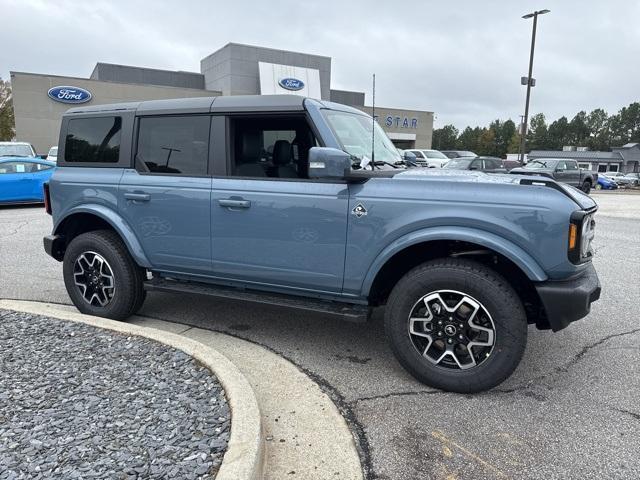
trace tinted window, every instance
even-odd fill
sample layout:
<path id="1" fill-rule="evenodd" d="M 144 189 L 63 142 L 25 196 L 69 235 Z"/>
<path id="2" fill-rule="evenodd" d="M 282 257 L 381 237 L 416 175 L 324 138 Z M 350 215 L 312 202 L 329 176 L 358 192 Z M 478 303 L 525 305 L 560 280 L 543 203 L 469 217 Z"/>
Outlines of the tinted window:
<path id="1" fill-rule="evenodd" d="M 121 117 L 100 117 L 98 118 L 78 118 L 69 120 L 65 144 L 65 162 L 110 163 L 118 162 L 119 156 L 122 121 Z"/>
<path id="2" fill-rule="evenodd" d="M 136 158 L 136 168 L 142 172 L 188 175 L 205 175 L 207 170 L 210 116 L 184 116 L 146 117 L 140 119 L 137 151 Z"/>
<path id="3" fill-rule="evenodd" d="M 238 118 L 233 120 L 232 127 L 233 146 L 231 175 L 245 177 L 308 178 L 307 168 L 309 149 L 316 145 L 316 140 L 306 121 L 305 116 L 278 116 L 276 117 L 250 118 Z"/>
<path id="4" fill-rule="evenodd" d="M 565 162 L 566 164 L 566 168 L 571 170 L 575 170 L 578 169 L 577 162 L 572 160 L 569 160 Z"/>

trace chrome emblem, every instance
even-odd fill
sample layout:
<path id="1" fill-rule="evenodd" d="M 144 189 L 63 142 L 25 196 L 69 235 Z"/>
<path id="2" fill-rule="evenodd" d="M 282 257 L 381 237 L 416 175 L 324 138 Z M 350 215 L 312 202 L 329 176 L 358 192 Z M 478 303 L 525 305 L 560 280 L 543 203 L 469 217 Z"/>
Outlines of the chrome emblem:
<path id="1" fill-rule="evenodd" d="M 365 207 L 360 203 L 358 203 L 352 210 L 352 214 L 356 216 L 358 218 L 360 218 L 367 215 L 367 211 Z"/>
<path id="2" fill-rule="evenodd" d="M 446 325 L 444 329 L 445 333 L 449 336 L 454 336 L 457 332 L 457 330 L 455 326 L 451 325 Z"/>

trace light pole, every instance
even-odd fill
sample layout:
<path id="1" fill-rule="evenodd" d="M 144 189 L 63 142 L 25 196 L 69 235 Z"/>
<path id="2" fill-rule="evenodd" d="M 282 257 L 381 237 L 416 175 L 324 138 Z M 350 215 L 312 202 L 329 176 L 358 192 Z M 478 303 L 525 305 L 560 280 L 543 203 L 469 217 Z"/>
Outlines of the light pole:
<path id="1" fill-rule="evenodd" d="M 522 17 L 524 19 L 528 19 L 533 17 L 533 21 L 531 45 L 529 64 L 528 76 L 520 78 L 523 85 L 527 84 L 524 120 L 521 131 L 520 156 L 520 162 L 524 164 L 524 158 L 526 142 L 526 137 L 528 125 L 528 119 L 530 96 L 531 87 L 535 86 L 535 81 L 532 77 L 533 62 L 535 45 L 537 22 L 538 15 L 549 13 L 551 10 L 546 9 L 537 11 L 527 14 Z"/>

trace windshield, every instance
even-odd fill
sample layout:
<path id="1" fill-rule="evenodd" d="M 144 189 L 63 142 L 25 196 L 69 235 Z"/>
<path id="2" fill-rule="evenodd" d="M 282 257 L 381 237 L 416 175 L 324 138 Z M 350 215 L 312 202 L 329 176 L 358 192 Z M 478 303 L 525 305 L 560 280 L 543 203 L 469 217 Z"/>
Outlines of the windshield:
<path id="1" fill-rule="evenodd" d="M 30 145 L 20 144 L 7 144 L 3 145 L 0 145 L 0 157 L 14 156 L 19 157 L 31 157 L 35 156 L 35 155 Z"/>
<path id="2" fill-rule="evenodd" d="M 423 150 L 424 155 L 428 158 L 443 159 L 447 159 L 448 161 L 448 157 L 441 153 L 441 152 L 433 150 L 425 150 L 424 152 Z"/>
<path id="3" fill-rule="evenodd" d="M 558 161 L 548 160 L 544 161 L 542 160 L 533 160 L 526 164 L 523 168 L 528 169 L 533 169 L 531 170 L 539 169 L 554 168 L 554 167 L 557 162 Z"/>
<path id="4" fill-rule="evenodd" d="M 471 163 L 474 159 L 472 158 L 454 158 L 456 159 L 452 159 L 442 168 L 449 169 L 456 169 L 460 170 L 463 169 L 467 169 Z"/>
<path id="5" fill-rule="evenodd" d="M 339 141 L 344 151 L 352 155 L 357 164 L 365 158 L 369 161 L 372 157 L 372 124 L 375 123 L 374 148 L 374 157 L 376 165 L 382 162 L 393 164 L 403 161 L 396 148 L 386 135 L 378 123 L 372 121 L 371 117 L 352 113 L 329 110 L 323 110 L 324 115 Z"/>
<path id="6" fill-rule="evenodd" d="M 48 155 L 56 156 L 58 152 L 58 147 L 52 147 L 49 152 Z"/>

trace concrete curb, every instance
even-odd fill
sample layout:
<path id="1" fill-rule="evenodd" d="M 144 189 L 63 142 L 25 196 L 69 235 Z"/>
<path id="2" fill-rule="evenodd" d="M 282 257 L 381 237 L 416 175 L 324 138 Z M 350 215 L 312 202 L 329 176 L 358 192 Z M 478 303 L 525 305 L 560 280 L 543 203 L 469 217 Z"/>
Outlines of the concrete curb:
<path id="1" fill-rule="evenodd" d="M 0 308 L 46 316 L 85 324 L 126 334 L 144 337 L 183 351 L 203 364 L 215 374 L 224 388 L 232 412 L 230 436 L 226 453 L 216 477 L 217 480 L 256 480 L 262 478 L 264 455 L 263 449 L 264 445 L 260 412 L 254 392 L 246 378 L 230 360 L 216 350 L 201 343 L 180 335 L 159 330 L 82 314 L 69 310 L 62 306 L 45 303 L 11 300 L 0 300 Z"/>

